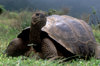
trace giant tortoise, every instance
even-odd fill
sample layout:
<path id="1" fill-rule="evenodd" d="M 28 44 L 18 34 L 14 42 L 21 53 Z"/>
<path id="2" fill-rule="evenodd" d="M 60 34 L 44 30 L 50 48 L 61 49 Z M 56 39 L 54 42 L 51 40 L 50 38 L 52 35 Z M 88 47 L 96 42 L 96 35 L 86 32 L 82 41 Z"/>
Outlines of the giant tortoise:
<path id="1" fill-rule="evenodd" d="M 65 15 L 54 15 L 48 16 L 46 17 L 45 13 L 41 12 L 36 12 L 34 15 L 33 13 L 32 20 L 30 28 L 28 28 L 24 30 L 23 30 L 21 34 L 18 35 L 19 38 L 25 39 L 29 39 L 29 44 L 33 44 L 33 47 L 34 49 L 39 55 L 42 59 L 46 59 L 58 57 L 63 57 L 68 58 L 77 57 L 77 56 L 85 59 L 89 59 L 91 57 L 95 56 L 96 52 L 95 54 L 96 50 L 97 44 L 93 35 L 92 29 L 91 28 L 87 23 L 82 20 Z M 24 34 L 24 32 L 23 31 L 29 32 L 29 34 Z M 30 37 L 26 38 L 28 37 L 24 37 L 28 35 Z"/>

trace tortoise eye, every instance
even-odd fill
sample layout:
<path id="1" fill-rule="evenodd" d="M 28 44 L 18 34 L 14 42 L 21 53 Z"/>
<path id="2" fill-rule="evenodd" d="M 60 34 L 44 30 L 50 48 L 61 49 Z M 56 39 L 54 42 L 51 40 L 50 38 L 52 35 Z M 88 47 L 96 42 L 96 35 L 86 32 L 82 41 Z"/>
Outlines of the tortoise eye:
<path id="1" fill-rule="evenodd" d="M 39 13 L 36 13 L 36 16 L 39 16 Z"/>

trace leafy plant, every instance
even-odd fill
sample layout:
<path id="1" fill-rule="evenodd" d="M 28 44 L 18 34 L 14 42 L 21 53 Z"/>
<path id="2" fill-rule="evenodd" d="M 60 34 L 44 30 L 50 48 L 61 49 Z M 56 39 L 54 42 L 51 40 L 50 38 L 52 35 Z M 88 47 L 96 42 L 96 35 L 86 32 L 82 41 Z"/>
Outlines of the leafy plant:
<path id="1" fill-rule="evenodd" d="M 0 6 L 0 14 L 1 14 L 5 11 L 7 10 L 1 5 Z"/>

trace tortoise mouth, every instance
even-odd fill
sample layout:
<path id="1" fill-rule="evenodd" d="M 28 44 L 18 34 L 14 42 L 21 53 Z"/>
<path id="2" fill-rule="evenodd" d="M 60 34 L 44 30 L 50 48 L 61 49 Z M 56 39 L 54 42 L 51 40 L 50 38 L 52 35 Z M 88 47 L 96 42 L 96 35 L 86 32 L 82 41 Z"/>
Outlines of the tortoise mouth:
<path id="1" fill-rule="evenodd" d="M 45 16 L 38 16 L 33 18 L 31 23 L 34 25 L 41 23 L 43 23 L 45 20 Z"/>
<path id="2" fill-rule="evenodd" d="M 33 24 L 31 25 L 35 25 L 39 22 L 33 22 L 34 21 L 30 22 Z"/>

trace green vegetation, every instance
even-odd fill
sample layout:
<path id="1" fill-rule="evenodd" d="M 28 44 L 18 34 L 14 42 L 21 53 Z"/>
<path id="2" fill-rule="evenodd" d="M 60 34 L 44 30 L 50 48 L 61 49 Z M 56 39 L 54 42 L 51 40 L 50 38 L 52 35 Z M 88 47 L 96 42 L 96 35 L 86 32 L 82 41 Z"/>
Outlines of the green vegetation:
<path id="1" fill-rule="evenodd" d="M 32 17 L 33 12 L 30 12 L 26 10 L 27 11 L 15 12 L 9 12 L 7 11 L 1 14 L 0 17 L 0 66 L 99 66 L 100 64 L 100 60 L 97 60 L 93 58 L 91 58 L 91 60 L 86 61 L 81 59 L 79 60 L 75 60 L 71 62 L 70 61 L 68 62 L 63 63 L 59 64 L 59 62 L 58 64 L 59 60 L 55 61 L 56 62 L 45 60 L 39 59 L 41 60 L 37 60 L 34 58 L 28 58 L 20 56 L 21 57 L 13 57 L 15 58 L 9 57 L 9 58 L 3 55 L 3 53 L 7 46 L 10 41 L 15 38 L 20 31 L 24 28 L 30 25 L 31 19 L 31 15 Z M 100 30 L 96 28 L 93 28 L 94 36 L 95 34 L 96 41 L 100 43 Z"/>
<path id="2" fill-rule="evenodd" d="M 68 8 L 62 8 L 61 10 L 49 9 L 48 11 L 48 15 L 59 14 L 60 15 L 64 15 L 69 13 L 70 9 Z"/>
<path id="3" fill-rule="evenodd" d="M 0 6 L 0 14 L 1 14 L 5 11 L 7 10 L 1 5 Z"/>

